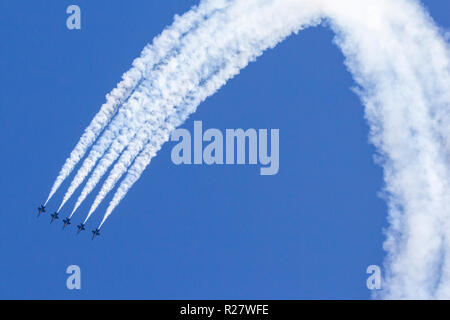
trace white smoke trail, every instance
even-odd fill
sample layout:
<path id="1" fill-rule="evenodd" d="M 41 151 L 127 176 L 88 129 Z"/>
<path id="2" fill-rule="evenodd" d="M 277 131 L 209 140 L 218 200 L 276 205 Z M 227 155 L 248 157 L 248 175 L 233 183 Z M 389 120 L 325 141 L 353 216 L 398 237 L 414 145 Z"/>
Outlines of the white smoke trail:
<path id="1" fill-rule="evenodd" d="M 62 183 L 70 174 L 76 165 L 84 155 L 88 149 L 97 138 L 99 134 L 106 126 L 117 110 L 119 106 L 128 96 L 137 83 L 141 75 L 136 69 L 131 69 L 122 76 L 122 80 L 115 89 L 110 92 L 107 96 L 107 101 L 101 108 L 83 134 L 63 166 L 51 189 L 48 197 L 44 205 L 46 205 L 58 189 Z"/>
<path id="2" fill-rule="evenodd" d="M 172 130 L 185 121 L 201 102 L 216 91 L 265 50 L 274 46 L 290 34 L 325 18 L 336 34 L 336 43 L 345 55 L 345 63 L 359 86 L 357 92 L 365 106 L 365 113 L 371 129 L 370 139 L 377 148 L 379 161 L 384 169 L 385 191 L 389 209 L 389 228 L 384 246 L 388 253 L 385 263 L 386 272 L 381 298 L 450 298 L 450 176 L 450 55 L 448 45 L 419 2 L 414 0 L 237 0 L 219 14 L 209 16 L 199 22 L 195 30 L 186 33 L 176 48 L 177 52 L 159 71 L 158 77 L 139 85 L 130 102 L 129 116 L 121 119 L 120 128 L 126 127 L 130 134 L 118 134 L 109 138 L 110 151 L 94 173 L 93 187 L 126 146 L 124 151 L 113 168 L 89 212 L 87 219 L 124 173 L 127 173 L 109 205 L 101 223 L 100 228 L 169 137 Z"/>
<path id="3" fill-rule="evenodd" d="M 260 6 L 261 1 L 240 1 L 235 6 L 231 6 L 219 14 L 209 18 L 205 23 L 183 40 L 179 50 L 180 54 L 174 58 L 174 71 L 163 74 L 164 78 L 154 82 L 163 83 L 162 91 L 160 87 L 155 95 L 153 87 L 142 91 L 141 100 L 137 104 L 146 105 L 151 105 L 152 109 L 144 107 L 136 118 L 142 123 L 145 119 L 147 113 L 154 109 L 166 116 L 174 112 L 173 107 L 179 104 L 187 95 L 188 101 L 199 100 L 196 105 L 206 97 L 203 88 L 209 88 L 205 84 L 210 76 L 228 64 L 233 74 L 236 69 L 236 61 L 248 55 L 253 55 L 252 51 L 247 54 L 245 46 L 247 42 L 235 43 L 229 41 L 230 35 L 249 18 L 248 12 L 257 4 Z M 128 149 L 135 153 L 123 158 L 122 163 L 120 160 L 105 183 L 90 210 L 88 216 L 89 217 L 125 171 L 142 148 L 132 146 Z M 98 175 L 91 181 L 86 192 L 93 189 L 93 184 L 98 182 Z M 159 117 L 160 126 L 173 126 L 166 123 L 165 117 Z M 107 170 L 104 166 L 98 169 L 98 174 L 102 174 Z M 212 81 L 219 81 L 222 85 L 225 81 L 216 77 Z M 163 135 L 167 136 L 167 128 L 163 128 Z M 181 105 L 180 109 L 186 110 L 186 106 Z M 137 141 L 138 145 L 143 145 L 143 141 Z M 110 165 L 112 161 L 108 161 L 106 165 Z M 212 94 L 218 88 L 206 95 Z M 224 28 L 224 21 L 228 22 Z M 146 136 L 140 139 L 147 139 Z"/>
<path id="4" fill-rule="evenodd" d="M 102 176 L 106 173 L 107 169 L 112 165 L 117 158 L 122 152 L 126 146 L 126 145 L 120 137 L 113 142 L 107 153 L 100 161 L 96 168 L 93 172 L 90 177 L 77 200 L 77 201 L 69 217 L 71 218 L 78 208 L 100 180 Z M 127 129 L 127 135 L 131 135 L 131 130 Z"/>
<path id="5" fill-rule="evenodd" d="M 130 148 L 131 152 L 125 152 L 121 157 L 112 170 L 111 174 L 105 182 L 96 198 L 93 203 L 83 223 L 85 224 L 92 214 L 97 208 L 104 198 L 114 186 L 118 180 L 132 163 L 134 159 L 133 155 L 136 151 L 131 149 Z M 156 140 L 153 138 L 151 143 L 146 140 L 140 139 L 135 141 L 134 147 L 138 149 L 142 149 L 144 147 L 143 143 L 147 143 L 146 148 L 148 154 L 160 146 L 164 143 L 163 141 L 167 141 L 167 138 L 159 136 L 162 141 Z M 170 133 L 166 132 L 167 137 Z"/>
<path id="6" fill-rule="evenodd" d="M 182 103 L 183 99 L 191 88 L 196 88 L 203 79 L 207 78 L 210 72 L 211 66 L 202 65 L 204 51 L 196 52 L 197 48 L 204 49 L 198 41 L 202 39 L 195 34 L 214 33 L 218 36 L 222 34 L 226 36 L 226 32 L 219 30 L 226 14 L 216 9 L 215 14 L 211 14 L 208 18 L 208 22 L 203 24 L 199 30 L 191 31 L 189 36 L 185 37 L 177 47 L 177 55 L 170 57 L 159 70 L 152 75 L 150 82 L 147 78 L 139 88 L 131 101 L 134 106 L 131 118 L 126 119 L 124 112 L 118 120 L 113 122 L 110 127 L 118 127 L 106 133 L 123 131 L 119 137 L 104 135 L 95 146 L 79 170 L 64 198 L 60 207 L 62 207 L 93 168 L 96 162 L 104 153 L 113 140 L 114 141 L 108 152 L 99 164 L 84 188 L 70 216 L 72 216 L 79 206 L 93 189 L 103 175 L 116 159 L 142 126 L 157 127 L 164 124 L 167 115 L 173 113 L 175 105 Z M 233 10 L 234 18 L 244 16 L 245 10 Z M 234 2 L 228 1 L 229 6 L 220 8 L 227 13 Z M 250 8 L 251 1 L 245 4 L 245 8 Z M 198 59 L 194 59 L 185 54 L 195 55 Z M 220 47 L 216 40 L 216 50 Z M 192 59 L 189 63 L 184 63 L 188 59 Z"/>
<path id="7" fill-rule="evenodd" d="M 328 18 L 337 36 L 336 41 L 346 57 L 346 64 L 360 87 L 359 94 L 366 108 L 366 116 L 371 128 L 371 141 L 378 147 L 380 162 L 384 167 L 390 226 L 385 244 L 388 255 L 385 265 L 386 273 L 382 298 L 450 298 L 450 213 L 448 207 L 450 200 L 449 156 L 450 152 L 450 58 L 448 46 L 432 21 L 418 2 L 410 0 L 345 0 L 337 2 L 332 0 L 300 1 L 283 0 L 266 6 L 248 14 L 259 18 L 250 19 L 234 32 L 229 43 L 246 42 L 248 50 L 256 50 L 252 58 L 256 57 L 262 50 L 275 44 L 291 32 L 318 16 L 317 11 L 321 10 L 321 16 Z M 136 159 L 112 200 L 102 221 L 101 226 L 141 174 L 161 145 L 152 141 Z M 242 36 L 251 29 L 251 37 Z M 237 70 L 245 66 L 245 62 L 236 66 Z M 272 7 L 269 13 L 262 8 Z M 277 29 L 277 23 L 286 27 Z M 229 56 L 237 53 L 230 49 Z M 264 42 L 268 38 L 273 41 Z"/>
<path id="8" fill-rule="evenodd" d="M 205 99 L 213 94 L 251 61 L 255 60 L 266 49 L 274 46 L 290 34 L 312 24 L 317 24 L 319 12 L 312 7 L 303 6 L 301 14 L 287 15 L 285 3 L 270 1 L 258 1 L 259 5 L 257 9 L 249 12 L 241 18 L 236 18 L 232 11 L 228 20 L 227 25 L 221 27 L 221 31 L 228 33 L 232 30 L 228 37 L 217 35 L 212 36 L 205 32 L 198 35 L 202 38 L 201 42 L 205 52 L 217 52 L 218 46 L 217 41 L 210 41 L 218 38 L 225 39 L 219 56 L 212 55 L 206 56 L 207 64 L 212 65 L 216 73 L 212 80 L 197 89 L 192 98 L 192 102 L 187 106 L 182 106 L 180 112 L 168 120 L 163 131 L 169 134 L 162 135 L 163 139 L 159 139 L 158 143 L 153 143 L 147 146 L 142 153 L 136 160 L 112 200 L 102 221 L 101 226 L 107 218 L 132 186 L 139 178 L 143 171 L 156 153 L 168 139 L 172 130 L 184 122 L 191 113 L 195 111 L 198 105 Z M 89 213 L 89 217 L 120 177 L 127 169 L 127 165 L 121 164 L 119 159 L 118 165 L 118 172 L 113 171 L 95 201 Z M 272 12 L 280 12 L 285 14 L 285 20 L 274 23 L 272 16 Z M 217 63 L 223 56 L 228 58 L 224 63 Z M 136 154 L 141 150 L 137 149 Z"/>
<path id="9" fill-rule="evenodd" d="M 366 116 L 371 127 L 371 139 L 381 155 L 388 197 L 390 227 L 385 244 L 388 255 L 385 266 L 387 271 L 382 298 L 429 298 L 450 297 L 448 280 L 440 270 L 449 264 L 442 253 L 449 255 L 449 233 L 448 224 L 450 217 L 449 153 L 450 129 L 449 113 L 450 109 L 450 69 L 448 48 L 434 24 L 417 2 L 404 0 L 359 2 L 348 0 L 344 9 L 331 2 L 326 2 L 327 13 L 331 19 L 333 28 L 338 34 L 337 42 L 346 56 L 346 63 L 355 79 L 362 88 L 360 95 L 366 107 Z"/>
<path id="10" fill-rule="evenodd" d="M 132 94 L 116 116 L 96 143 L 76 175 L 68 189 L 57 211 L 59 212 L 94 167 L 97 162 L 111 145 L 118 135 L 124 139 L 129 140 L 135 134 L 137 129 L 142 123 L 142 118 L 135 114 L 144 107 L 139 101 L 139 95 L 146 90 L 146 85 L 152 81 L 158 81 L 158 75 L 175 67 L 170 63 L 178 53 L 180 40 L 186 35 L 192 33 L 202 21 L 228 7 L 233 2 L 228 0 L 214 1 L 208 1 L 203 2 L 181 17 L 175 17 L 175 23 L 154 40 L 153 45 L 145 48 L 141 54 L 141 58 L 135 59 L 134 66 L 127 74 L 141 74 L 140 81 L 130 81 L 136 78 L 126 78 L 130 86 Z M 93 129 L 91 125 L 86 130 L 90 136 L 89 144 L 82 138 L 79 144 L 80 148 L 75 148 L 63 169 L 56 182 L 51 195 L 53 194 L 84 154 L 110 119 L 101 118 L 104 123 L 100 131 L 98 125 L 94 127 L 96 134 L 92 135 Z M 150 111 L 144 108 L 140 114 L 146 114 Z M 120 130 L 126 125 L 125 133 L 121 134 Z M 116 99 L 116 110 L 119 102 L 123 102 Z M 76 155 L 75 159 L 72 155 Z"/>

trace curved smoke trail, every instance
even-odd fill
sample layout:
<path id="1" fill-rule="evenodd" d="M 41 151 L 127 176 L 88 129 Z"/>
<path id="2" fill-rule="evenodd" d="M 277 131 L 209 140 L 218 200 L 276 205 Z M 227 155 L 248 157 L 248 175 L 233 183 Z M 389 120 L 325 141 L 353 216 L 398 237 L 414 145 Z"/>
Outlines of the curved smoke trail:
<path id="1" fill-rule="evenodd" d="M 194 111 L 198 104 L 218 90 L 226 81 L 237 73 L 242 68 L 241 63 L 246 64 L 262 52 L 260 48 L 265 45 L 263 40 L 258 42 L 255 48 L 247 47 L 249 40 L 248 30 L 236 37 L 236 32 L 242 24 L 249 20 L 253 16 L 248 14 L 241 14 L 256 4 L 261 8 L 261 1 L 249 1 L 245 2 L 237 2 L 241 5 L 232 6 L 221 15 L 213 18 L 190 37 L 184 39 L 188 44 L 180 49 L 180 56 L 184 57 L 182 61 L 189 59 L 183 68 L 176 68 L 177 77 L 166 76 L 173 79 L 167 90 L 159 96 L 166 96 L 170 99 L 159 98 L 159 105 L 179 105 L 178 101 L 173 97 L 187 97 L 188 104 L 179 106 L 181 116 L 184 120 Z M 129 150 L 132 154 L 119 160 L 94 201 L 88 214 L 87 220 L 115 184 L 126 171 L 133 160 L 142 149 L 130 145 Z M 158 150 L 162 144 L 167 141 L 171 131 L 183 122 L 178 121 L 174 122 L 175 109 L 170 109 L 166 115 L 173 120 L 165 120 L 160 122 L 162 133 L 148 131 L 147 135 L 136 142 L 142 146 L 142 139 L 149 139 L 151 134 L 153 140 L 162 135 L 163 139 L 158 138 Z M 149 92 L 141 103 L 148 104 L 153 94 Z M 228 21 L 224 27 L 223 20 Z M 187 89 L 191 90 L 186 95 Z M 233 41 L 240 38 L 240 41 Z"/>
<path id="2" fill-rule="evenodd" d="M 140 57 L 133 61 L 133 68 L 122 75 L 122 80 L 106 97 L 107 101 L 102 106 L 83 134 L 61 169 L 52 187 L 48 197 L 44 205 L 46 205 L 85 154 L 108 124 L 119 108 L 130 96 L 141 83 L 144 78 L 155 68 L 160 67 L 159 62 L 175 51 L 180 39 L 194 29 L 204 20 L 210 15 L 227 7 L 230 1 L 226 0 L 207 0 L 202 2 L 199 6 L 194 7 L 182 16 L 175 16 L 174 22 L 171 27 L 165 29 L 159 36 L 155 38 L 152 44 L 145 47 L 141 53 Z M 67 195 L 57 211 L 59 211 L 71 195 Z M 74 184 L 72 194 L 76 188 Z M 82 174 L 79 177 L 81 180 Z"/>
<path id="3" fill-rule="evenodd" d="M 348 0 L 344 6 L 330 1 L 302 2 L 305 7 L 309 5 L 322 8 L 321 16 L 326 17 L 337 35 L 336 42 L 346 57 L 346 64 L 360 87 L 359 94 L 366 107 L 366 115 L 371 128 L 371 141 L 377 146 L 384 170 L 391 226 L 387 233 L 385 245 L 388 255 L 385 266 L 387 273 L 381 296 L 385 298 L 441 298 L 450 296 L 450 259 L 446 258 L 450 255 L 449 213 L 450 193 L 449 145 L 450 123 L 449 119 L 450 97 L 449 54 L 448 47 L 434 24 L 418 3 L 414 1 L 374 1 L 364 2 Z M 101 224 L 105 221 L 149 163 L 160 146 L 148 145 L 129 170 L 109 206 Z M 298 12 L 294 7 L 299 5 L 286 1 L 276 10 L 278 3 L 274 5 L 268 17 L 279 16 L 284 26 L 290 12 Z M 261 33 L 273 26 L 273 22 L 251 27 Z M 283 12 L 285 7 L 292 7 L 289 13 Z M 260 39 L 254 39 L 253 43 L 259 43 Z M 240 39 L 232 39 L 234 43 Z"/>
<path id="4" fill-rule="evenodd" d="M 448 205 L 450 199 L 449 176 L 450 172 L 448 147 L 450 128 L 449 114 L 450 64 L 448 47 L 434 24 L 417 1 L 398 0 L 371 2 L 369 6 L 354 1 L 348 2 L 352 9 L 346 11 L 334 4 L 327 3 L 326 10 L 337 36 L 337 43 L 346 57 L 346 63 L 355 80 L 361 87 L 359 94 L 366 107 L 366 116 L 371 128 L 371 140 L 377 148 L 384 168 L 385 190 L 388 196 L 390 226 L 385 244 L 388 255 L 385 265 L 387 273 L 381 297 L 389 298 L 418 298 L 449 297 L 449 279 L 439 272 L 440 267 L 448 265 L 449 235 L 447 226 L 450 219 Z"/>
<path id="5" fill-rule="evenodd" d="M 184 122 L 203 100 L 215 92 L 250 62 L 291 34 L 324 20 L 336 33 L 335 42 L 343 52 L 347 66 L 358 86 L 357 92 L 365 107 L 365 114 L 371 129 L 370 140 L 377 147 L 379 163 L 383 166 L 386 198 L 388 204 L 390 225 L 384 246 L 388 254 L 385 263 L 385 274 L 381 298 L 450 298 L 450 182 L 450 55 L 448 45 L 431 19 L 417 0 L 236 0 L 219 14 L 208 17 L 199 23 L 197 28 L 183 37 L 171 62 L 176 68 L 167 68 L 159 74 L 159 80 L 142 84 L 134 102 L 137 106 L 124 121 L 132 123 L 132 133 L 121 142 L 117 142 L 97 173 L 103 175 L 114 160 L 118 159 L 95 201 L 87 218 L 115 185 L 121 176 L 125 175 L 108 207 L 101 223 L 101 227 L 169 137 L 172 130 Z M 155 115 L 156 121 L 133 122 L 142 116 L 142 112 Z"/>
<path id="6" fill-rule="evenodd" d="M 262 26 L 266 25 L 270 25 L 270 12 L 279 8 L 279 4 L 267 1 L 266 5 L 257 9 L 253 15 L 249 14 L 244 17 L 229 24 L 235 31 L 232 38 L 228 39 L 224 50 L 227 54 L 224 56 L 229 57 L 225 63 L 221 64 L 219 68 L 214 70 L 215 74 L 210 81 L 198 89 L 196 95 L 192 97 L 192 102 L 181 111 L 173 115 L 166 122 L 164 131 L 169 132 L 183 123 L 191 113 L 195 112 L 198 105 L 208 97 L 212 95 L 224 85 L 250 62 L 254 60 L 268 48 L 272 47 L 293 32 L 308 26 L 317 24 L 318 12 L 314 16 L 310 10 L 304 10 L 304 15 L 298 15 L 293 19 L 285 21 L 283 24 L 272 24 L 272 28 L 268 28 L 264 31 L 261 31 Z M 168 141 L 170 134 L 166 134 L 158 143 L 148 145 L 135 161 L 132 167 L 128 170 L 127 175 L 119 187 L 108 207 L 101 224 L 103 224 L 128 191 L 137 180 L 164 143 Z M 104 197 L 113 187 L 120 177 L 127 170 L 123 170 L 117 175 L 111 174 L 113 180 L 109 183 L 105 182 L 104 190 L 99 195 L 89 213 L 95 210 L 99 203 Z M 247 23 L 253 19 L 256 24 L 253 28 L 260 30 L 258 33 L 250 33 L 245 28 L 241 34 L 236 30 L 236 26 Z M 204 45 L 208 47 L 207 41 L 203 41 Z M 286 8 L 283 4 L 282 9 Z"/>
<path id="7" fill-rule="evenodd" d="M 210 62 L 204 64 L 203 57 L 207 54 L 206 47 L 200 42 L 212 34 L 225 37 L 232 30 L 228 29 L 222 30 L 223 23 L 230 15 L 230 8 L 233 8 L 233 2 L 227 2 L 229 6 L 216 11 L 200 26 L 193 30 L 181 40 L 176 50 L 177 54 L 170 57 L 158 71 L 153 73 L 150 79 L 146 79 L 130 100 L 134 107 L 132 115 L 126 119 L 129 108 L 123 108 L 123 112 L 114 120 L 109 129 L 96 144 L 73 180 L 61 204 L 59 211 L 94 167 L 97 160 L 101 158 L 105 152 L 109 148 L 108 154 L 103 157 L 86 186 L 79 197 L 73 210 L 71 216 L 92 190 L 106 171 L 135 136 L 138 130 L 144 127 L 157 128 L 165 123 L 166 117 L 174 112 L 174 107 L 183 102 L 186 96 L 196 94 L 188 92 L 198 89 L 200 82 L 205 82 L 213 67 Z M 245 10 L 233 9 L 233 19 L 242 18 L 246 15 Z M 214 40 L 216 55 L 224 53 L 220 46 L 220 41 Z M 245 4 L 245 8 L 251 8 L 252 1 Z M 110 135 L 122 131 L 118 137 Z M 101 202 L 100 195 L 95 203 Z M 220 59 L 227 60 L 226 56 Z M 215 64 L 222 63 L 216 60 Z"/>

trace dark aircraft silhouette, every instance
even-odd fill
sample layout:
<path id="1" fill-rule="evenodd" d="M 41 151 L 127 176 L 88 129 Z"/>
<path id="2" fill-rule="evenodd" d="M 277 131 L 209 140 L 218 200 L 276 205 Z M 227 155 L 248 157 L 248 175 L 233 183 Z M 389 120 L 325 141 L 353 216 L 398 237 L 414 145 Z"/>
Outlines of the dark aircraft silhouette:
<path id="1" fill-rule="evenodd" d="M 39 217 L 41 213 L 45 213 L 46 212 L 45 207 L 44 205 L 40 205 L 42 206 L 38 207 L 38 214 L 37 216 Z"/>
<path id="2" fill-rule="evenodd" d="M 66 217 L 63 221 L 64 224 L 63 229 L 68 225 L 72 224 L 71 223 L 70 221 L 71 219 L 67 217 L 67 219 Z"/>
<path id="3" fill-rule="evenodd" d="M 101 235 L 100 234 L 99 230 L 100 231 L 97 227 L 95 230 L 92 230 L 93 235 L 92 240 L 97 236 Z"/>
<path id="4" fill-rule="evenodd" d="M 78 230 L 77 233 L 78 235 L 81 231 L 85 230 L 85 224 L 81 223 L 82 224 L 77 225 Z"/>
<path id="5" fill-rule="evenodd" d="M 60 213 L 56 212 L 52 214 L 51 215 L 51 222 L 49 223 L 52 223 L 55 219 L 59 219 L 59 214 Z"/>

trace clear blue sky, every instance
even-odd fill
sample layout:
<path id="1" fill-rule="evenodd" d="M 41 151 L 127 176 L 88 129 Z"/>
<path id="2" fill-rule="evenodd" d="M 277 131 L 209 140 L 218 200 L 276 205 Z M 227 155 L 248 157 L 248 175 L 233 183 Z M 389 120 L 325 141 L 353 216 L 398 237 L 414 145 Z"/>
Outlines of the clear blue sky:
<path id="1" fill-rule="evenodd" d="M 290 38 L 266 53 L 202 105 L 183 127 L 192 130 L 194 120 L 202 120 L 204 128 L 280 128 L 280 172 L 274 176 L 260 176 L 258 166 L 175 166 L 170 159 L 171 143 L 166 145 L 104 226 L 99 240 L 91 241 L 88 232 L 76 237 L 74 224 L 62 232 L 60 222 L 49 225 L 49 213 L 57 207 L 67 186 L 68 180 L 49 204 L 46 215 L 36 219 L 36 207 L 44 201 L 61 166 L 83 131 L 104 101 L 104 95 L 113 88 L 143 47 L 171 21 L 174 14 L 184 12 L 197 1 L 168 0 L 164 1 L 24 1 L 0 2 L 0 86 L 1 177 L 0 182 L 0 298 L 79 299 L 103 298 L 124 299 L 252 299 L 370 298 L 365 271 L 369 264 L 383 264 L 383 228 L 387 226 L 385 204 L 377 195 L 382 186 L 382 171 L 373 161 L 374 148 L 367 142 L 368 129 L 360 102 L 350 89 L 354 84 L 343 64 L 343 56 L 332 43 L 333 34 L 326 28 L 310 29 Z M 424 1 L 441 27 L 450 27 L 449 2 L 444 0 Z M 77 3 L 82 9 L 82 31 L 66 30 L 66 6 Z M 66 267 L 72 264 L 80 265 L 82 274 L 82 291 L 66 289 Z M 74 217 L 75 224 L 85 217 L 92 195 Z M 97 225 L 105 209 L 104 203 L 88 226 L 89 230 Z M 73 205 L 73 198 L 60 215 L 65 216 Z"/>

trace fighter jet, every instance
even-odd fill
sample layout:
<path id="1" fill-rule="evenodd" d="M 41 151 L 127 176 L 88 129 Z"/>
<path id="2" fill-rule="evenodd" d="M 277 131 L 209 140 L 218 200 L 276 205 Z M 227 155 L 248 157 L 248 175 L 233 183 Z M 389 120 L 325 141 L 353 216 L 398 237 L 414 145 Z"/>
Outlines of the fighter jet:
<path id="1" fill-rule="evenodd" d="M 85 230 L 85 224 L 81 223 L 82 224 L 77 225 L 78 230 L 77 233 L 78 235 L 81 231 Z"/>
<path id="2" fill-rule="evenodd" d="M 46 212 L 45 207 L 44 205 L 40 205 L 42 206 L 38 207 L 38 213 L 37 217 L 39 217 L 41 213 L 45 213 Z"/>
<path id="3" fill-rule="evenodd" d="M 63 229 L 68 225 L 72 224 L 71 223 L 70 220 L 72 220 L 68 217 L 64 219 L 63 222 L 64 224 Z"/>
<path id="4" fill-rule="evenodd" d="M 100 234 L 99 229 L 97 228 L 94 230 L 92 230 L 93 235 L 92 240 L 97 236 L 101 235 Z"/>
<path id="5" fill-rule="evenodd" d="M 60 213 L 56 212 L 52 214 L 51 215 L 51 222 L 49 223 L 52 223 L 55 219 L 59 219 L 59 214 Z"/>

